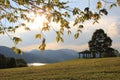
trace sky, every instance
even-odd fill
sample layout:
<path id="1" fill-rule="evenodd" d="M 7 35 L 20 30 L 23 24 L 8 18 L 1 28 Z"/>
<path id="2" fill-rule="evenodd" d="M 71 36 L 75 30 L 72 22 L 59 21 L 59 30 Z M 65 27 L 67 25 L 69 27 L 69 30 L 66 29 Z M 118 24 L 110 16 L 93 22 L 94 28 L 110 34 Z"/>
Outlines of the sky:
<path id="1" fill-rule="evenodd" d="M 63 43 L 58 43 L 55 41 L 56 33 L 52 30 L 49 32 L 45 32 L 45 37 L 47 41 L 47 43 L 46 50 L 50 50 L 65 49 L 70 49 L 74 50 L 79 51 L 79 52 L 87 49 L 89 50 L 88 43 L 89 40 L 90 42 L 93 33 L 94 33 L 96 29 L 103 29 L 108 36 L 113 40 L 112 47 L 120 51 L 120 7 L 113 7 L 113 9 L 111 10 L 107 9 L 109 10 L 109 14 L 107 16 L 103 16 L 99 21 L 99 24 L 95 24 L 93 25 L 91 21 L 88 21 L 84 23 L 84 28 L 82 29 L 82 33 L 81 33 L 79 38 L 78 39 L 74 39 L 73 33 L 71 36 L 68 36 L 66 33 L 64 36 L 65 42 Z M 38 49 L 39 45 L 40 45 L 41 41 L 37 39 L 35 39 L 35 34 L 39 33 L 40 31 L 37 27 L 41 26 L 40 22 L 38 21 L 41 21 L 45 18 L 39 19 L 41 18 L 37 18 L 34 24 L 28 24 L 30 25 L 32 30 L 30 31 L 24 31 L 24 29 L 20 28 L 22 29 L 17 30 L 17 33 L 13 34 L 22 38 L 22 43 L 18 44 L 18 47 L 22 49 L 24 51 L 30 51 L 34 49 Z M 70 3 L 68 4 L 71 8 L 78 7 L 82 10 L 83 9 L 86 7 L 88 7 L 88 0 L 85 1 L 81 0 L 69 0 Z M 12 41 L 5 35 L 0 35 L 0 44 L 1 46 L 5 46 L 12 47 L 13 45 Z M 91 0 L 90 5 L 90 9 L 92 10 L 96 10 L 96 8 L 95 6 L 97 2 L 97 0 Z M 56 27 L 60 24 L 51 24 Z M 73 21 L 74 20 L 70 19 L 70 22 L 73 23 Z M 104 7 L 107 8 L 107 6 Z M 73 30 L 72 30 L 73 32 L 75 31 Z M 12 33 L 11 35 L 13 35 Z M 34 28 L 35 27 L 37 28 Z"/>

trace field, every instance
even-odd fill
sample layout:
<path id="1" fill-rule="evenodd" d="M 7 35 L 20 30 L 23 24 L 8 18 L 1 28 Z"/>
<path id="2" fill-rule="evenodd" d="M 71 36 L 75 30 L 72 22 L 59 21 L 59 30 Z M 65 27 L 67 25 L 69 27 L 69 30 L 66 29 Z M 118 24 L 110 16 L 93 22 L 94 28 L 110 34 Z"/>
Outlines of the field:
<path id="1" fill-rule="evenodd" d="M 45 66 L 33 67 L 16 68 L 6 69 L 1 69 L 0 72 L 0 80 L 120 80 L 120 57 L 116 57 L 118 58 L 106 58 L 90 59 L 78 59 L 64 62 L 52 64 L 46 65 Z"/>

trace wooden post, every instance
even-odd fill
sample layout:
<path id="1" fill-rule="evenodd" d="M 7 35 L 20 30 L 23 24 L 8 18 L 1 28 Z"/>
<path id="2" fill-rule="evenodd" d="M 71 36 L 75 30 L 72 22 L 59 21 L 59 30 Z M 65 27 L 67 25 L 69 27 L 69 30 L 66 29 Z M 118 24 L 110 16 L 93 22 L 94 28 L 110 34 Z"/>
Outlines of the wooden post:
<path id="1" fill-rule="evenodd" d="M 80 53 L 78 53 L 79 55 L 79 60 L 80 58 Z"/>

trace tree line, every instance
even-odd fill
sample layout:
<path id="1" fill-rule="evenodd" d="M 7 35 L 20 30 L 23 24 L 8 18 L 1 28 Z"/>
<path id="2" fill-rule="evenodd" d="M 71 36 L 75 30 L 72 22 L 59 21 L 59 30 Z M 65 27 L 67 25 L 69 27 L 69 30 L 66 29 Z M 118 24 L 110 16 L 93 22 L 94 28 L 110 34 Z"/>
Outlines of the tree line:
<path id="1" fill-rule="evenodd" d="M 0 52 L 0 69 L 9 68 L 22 67 L 27 67 L 27 62 L 23 59 L 16 59 L 12 57 L 6 57 L 2 54 Z"/>

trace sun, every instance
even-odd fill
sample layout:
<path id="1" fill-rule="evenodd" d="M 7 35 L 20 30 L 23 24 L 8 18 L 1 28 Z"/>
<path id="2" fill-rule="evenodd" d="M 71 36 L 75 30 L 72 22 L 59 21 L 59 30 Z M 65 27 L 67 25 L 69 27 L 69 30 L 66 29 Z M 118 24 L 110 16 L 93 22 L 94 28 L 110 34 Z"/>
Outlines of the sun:
<path id="1" fill-rule="evenodd" d="M 34 21 L 26 24 L 28 25 L 30 29 L 41 29 L 44 25 L 43 24 L 48 22 L 47 18 L 46 20 L 46 15 L 42 14 L 43 15 L 37 15 L 33 17 Z"/>

